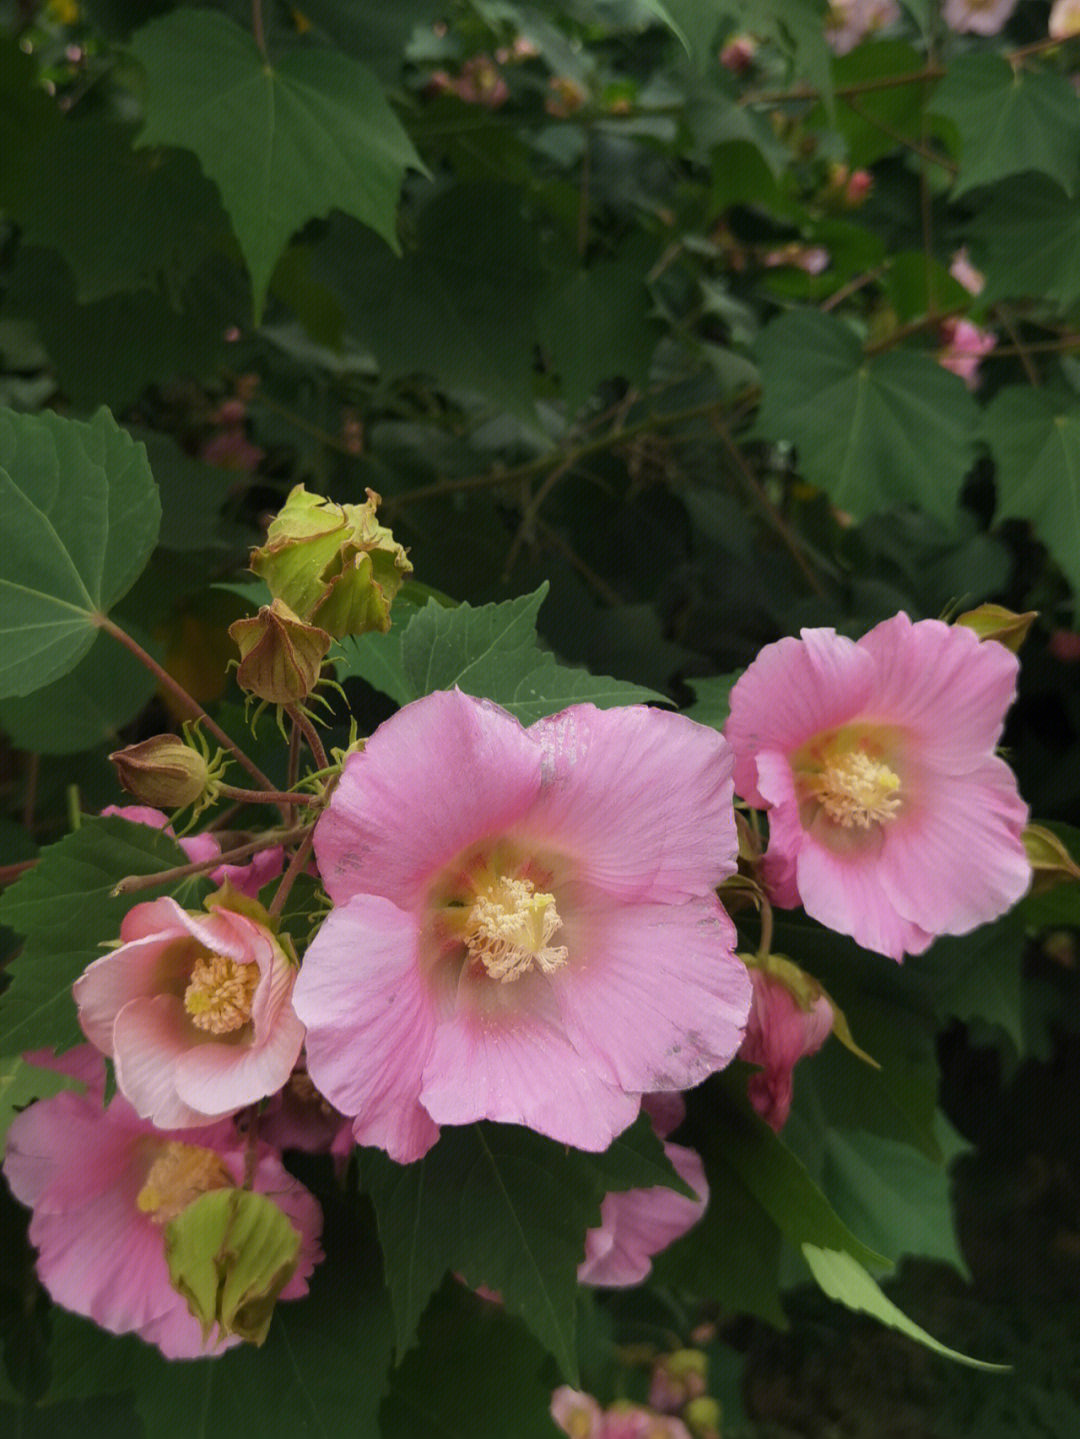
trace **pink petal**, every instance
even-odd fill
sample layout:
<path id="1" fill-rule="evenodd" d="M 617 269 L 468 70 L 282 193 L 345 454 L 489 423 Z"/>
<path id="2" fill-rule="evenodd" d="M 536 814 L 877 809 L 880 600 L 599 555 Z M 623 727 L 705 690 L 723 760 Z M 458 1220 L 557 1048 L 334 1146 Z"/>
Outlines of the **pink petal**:
<path id="1" fill-rule="evenodd" d="M 736 753 L 734 776 L 736 792 L 758 808 L 767 803 L 760 792 L 754 757 L 767 750 L 788 753 L 819 732 L 841 725 L 862 713 L 873 694 L 874 666 L 871 659 L 852 641 L 827 628 L 801 630 L 801 640 L 789 637 L 764 647 L 731 691 L 731 713 L 723 731 Z"/>
<path id="2" fill-rule="evenodd" d="M 306 1049 L 309 1074 L 319 1090 L 341 1113 L 355 1117 L 353 1128 L 357 1143 L 378 1145 L 400 1164 L 421 1157 L 438 1137 L 437 1127 L 419 1103 L 422 1070 L 432 1047 L 436 1022 L 432 1001 L 418 964 L 419 931 L 415 918 L 378 895 L 359 895 L 330 913 L 307 952 L 293 993 L 293 1008 L 307 1028 Z"/>
<path id="3" fill-rule="evenodd" d="M 219 1115 L 233 1112 L 274 1093 L 286 1083 L 300 1052 L 304 1037 L 304 1026 L 289 1012 L 285 1012 L 262 1043 L 247 1046 L 218 1043 L 199 1044 L 179 1056 L 175 1065 L 174 1083 L 177 1098 L 195 1113 Z"/>
<path id="4" fill-rule="evenodd" d="M 91 1044 L 79 1044 L 59 1055 L 50 1047 L 22 1053 L 24 1063 L 76 1079 L 84 1085 L 87 1091 L 96 1096 L 103 1096 L 106 1076 L 105 1063 L 100 1051 Z"/>
<path id="5" fill-rule="evenodd" d="M 231 1111 L 228 1102 L 209 1114 L 197 1111 L 180 1099 L 175 1086 L 176 1064 L 192 1044 L 192 1026 L 181 999 L 171 994 L 160 994 L 134 1000 L 120 1011 L 114 1025 L 115 1049 L 114 1062 L 118 1087 L 138 1114 L 162 1129 L 202 1126 Z"/>
<path id="6" fill-rule="evenodd" d="M 862 947 L 884 954 L 898 961 L 905 955 L 922 953 L 932 941 L 935 935 L 901 916 L 885 893 L 877 857 L 873 853 L 841 855 L 808 837 L 797 858 L 796 867 L 798 891 L 806 913 L 829 928 L 852 937 Z"/>
<path id="7" fill-rule="evenodd" d="M 45 1102 L 34 1103 L 15 1117 L 9 1127 L 3 1171 L 14 1196 L 22 1203 L 47 1212 L 66 1209 L 74 1202 L 82 1202 L 112 1184 L 116 1166 L 126 1162 L 123 1156 L 130 1141 L 126 1133 L 104 1127 L 102 1104 L 97 1096 L 62 1093 Z M 80 1153 L 81 1163 L 69 1168 L 72 1153 Z"/>
<path id="8" fill-rule="evenodd" d="M 162 990 L 164 968 L 168 965 L 169 952 L 174 951 L 177 941 L 175 934 L 162 935 L 158 933 L 141 939 L 136 939 L 92 962 L 72 987 L 80 1024 L 88 1039 L 105 1054 L 113 1055 L 115 1020 L 121 1009 L 134 1000 L 151 997 Z M 182 955 L 182 969 L 190 967 Z M 186 936 L 180 935 L 181 947 Z"/>
<path id="9" fill-rule="evenodd" d="M 1003 761 L 991 755 L 976 769 L 959 777 L 935 776 L 932 794 L 910 822 L 888 826 L 880 865 L 881 889 L 898 913 L 932 933 L 962 934 L 1001 915 L 1022 897 L 1030 884 L 1031 869 L 1021 837 L 1029 813 L 1019 797 L 1013 773 Z"/>
<path id="10" fill-rule="evenodd" d="M 528 731 L 543 747 L 543 779 L 540 793 L 521 827 L 522 833 L 573 857 L 577 877 L 617 897 L 635 902 L 678 900 L 707 893 L 734 871 L 737 845 L 733 814 L 732 753 L 720 735 L 679 715 L 637 706 L 602 710 L 584 703 L 536 723 Z"/>
<path id="11" fill-rule="evenodd" d="M 651 1272 L 652 1258 L 688 1231 L 702 1217 L 708 1201 L 709 1191 L 701 1159 L 692 1149 L 665 1143 L 665 1151 L 674 1168 L 698 1196 L 692 1199 L 662 1186 L 607 1194 L 601 1207 L 602 1226 L 586 1234 L 586 1257 L 578 1270 L 578 1281 L 596 1286 L 623 1287 L 640 1283 Z"/>
<path id="12" fill-rule="evenodd" d="M 570 962 L 549 977 L 572 1045 L 610 1082 L 635 1093 L 691 1087 L 732 1060 L 741 1042 L 751 999 L 751 984 L 744 965 L 734 955 L 735 929 L 716 899 L 701 899 L 678 905 L 617 905 L 598 902 L 593 910 L 574 917 L 578 932 L 569 938 Z"/>
<path id="13" fill-rule="evenodd" d="M 875 660 L 874 710 L 889 722 L 904 726 L 915 736 L 919 763 L 957 775 L 980 765 L 1000 739 L 1006 711 L 1016 695 L 1018 657 L 998 642 L 980 642 L 973 631 L 964 626 L 950 626 L 936 620 L 911 621 L 903 612 L 875 627 L 858 641 L 858 648 Z"/>
<path id="14" fill-rule="evenodd" d="M 315 829 L 315 852 L 329 896 L 338 904 L 361 892 L 380 894 L 405 908 L 415 908 L 433 874 L 475 841 L 502 832 L 529 809 L 541 782 L 541 746 L 505 710 L 455 691 L 434 693 L 402 708 L 379 727 L 362 752 L 349 757 L 332 801 Z"/>

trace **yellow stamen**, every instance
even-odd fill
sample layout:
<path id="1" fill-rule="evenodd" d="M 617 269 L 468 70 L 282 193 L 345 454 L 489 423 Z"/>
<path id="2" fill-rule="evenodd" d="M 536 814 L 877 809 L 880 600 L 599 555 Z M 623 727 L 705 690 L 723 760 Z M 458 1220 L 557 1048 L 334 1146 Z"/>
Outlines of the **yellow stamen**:
<path id="1" fill-rule="evenodd" d="M 566 946 L 551 946 L 549 942 L 562 925 L 552 894 L 538 891 L 530 880 L 499 877 L 479 892 L 465 920 L 465 940 L 470 960 L 481 963 L 492 978 L 504 983 L 519 979 L 536 963 L 545 974 L 562 966 L 567 960 Z"/>
<path id="2" fill-rule="evenodd" d="M 882 823 L 895 819 L 901 807 L 900 778 L 888 765 L 872 758 L 860 749 L 835 756 L 828 760 L 819 776 L 813 781 L 811 792 L 820 802 L 828 817 L 844 828 L 856 827 L 866 829 L 875 823 Z"/>
<path id="3" fill-rule="evenodd" d="M 211 1190 L 234 1186 L 235 1181 L 220 1155 L 212 1150 L 176 1141 L 168 1141 L 155 1146 L 155 1157 L 136 1199 L 138 1209 L 149 1216 L 156 1225 L 164 1226 L 199 1196 Z"/>
<path id="4" fill-rule="evenodd" d="M 226 1034 L 239 1029 L 250 1020 L 252 1001 L 261 975 L 256 963 L 240 963 L 221 955 L 210 953 L 196 959 L 184 997 L 185 1008 L 196 1026 L 214 1034 Z"/>

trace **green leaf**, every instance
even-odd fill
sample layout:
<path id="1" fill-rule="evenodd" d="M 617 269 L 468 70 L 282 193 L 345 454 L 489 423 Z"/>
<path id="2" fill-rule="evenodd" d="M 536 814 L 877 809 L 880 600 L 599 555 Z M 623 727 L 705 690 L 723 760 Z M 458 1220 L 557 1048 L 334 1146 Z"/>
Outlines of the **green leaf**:
<path id="1" fill-rule="evenodd" d="M 66 1049 L 81 1039 L 70 987 L 87 965 L 102 955 L 102 945 L 118 939 L 121 919 L 134 904 L 156 896 L 153 889 L 115 897 L 110 893 L 119 880 L 130 874 L 148 875 L 186 863 L 186 857 L 173 838 L 148 827 L 113 816 L 85 820 L 79 829 L 41 851 L 39 862 L 0 896 L 0 921 L 27 937 L 21 953 L 7 968 L 12 983 L 0 998 L 0 1050 L 7 1053 L 48 1045 Z M 180 902 L 194 901 L 195 889 Z"/>
<path id="2" fill-rule="evenodd" d="M 959 937 L 944 936 L 938 939 L 920 965 L 932 978 L 935 1009 L 943 1018 L 953 1017 L 967 1023 L 976 1020 L 997 1026 L 1007 1034 L 1019 1056 L 1025 1051 L 1022 984 L 1022 963 L 1026 941 L 1022 903 L 992 924 L 983 925 L 973 933 Z"/>
<path id="3" fill-rule="evenodd" d="M 402 67 L 406 45 L 414 29 L 420 25 L 428 25 L 442 15 L 445 0 L 395 0 L 391 6 L 384 0 L 308 0 L 301 8 L 317 36 L 324 36 L 350 54 L 364 61 L 385 84 L 394 84 Z"/>
<path id="4" fill-rule="evenodd" d="M 996 465 L 997 519 L 1019 518 L 1028 520 L 1062 570 L 1076 594 L 1080 594 L 1080 405 L 1074 395 L 1024 386 L 1003 388 L 985 410 L 984 432 Z"/>
<path id="5" fill-rule="evenodd" d="M 730 712 L 730 693 L 743 671 L 739 670 L 723 675 L 692 678 L 685 681 L 695 696 L 694 702 L 683 711 L 688 718 L 722 731 Z"/>
<path id="6" fill-rule="evenodd" d="M 91 647 L 98 632 L 97 621 L 132 586 L 154 547 L 161 515 L 157 492 L 143 449 L 103 409 L 89 422 L 72 421 L 49 411 L 36 415 L 0 414 L 0 696 L 25 695 L 70 671 Z"/>
<path id="7" fill-rule="evenodd" d="M 428 1300 L 447 1273 L 459 1274 L 470 1287 L 484 1285 L 502 1295 L 508 1313 L 519 1315 L 557 1362 L 568 1382 L 576 1382 L 575 1315 L 577 1268 L 584 1256 L 585 1232 L 600 1223 L 600 1202 L 607 1191 L 679 1184 L 645 1115 L 604 1155 L 585 1154 L 515 1126 L 488 1124 L 444 1128 L 440 1140 L 423 1159 L 401 1167 L 376 1150 L 363 1151 L 362 1179 L 374 1202 L 394 1314 L 398 1350 L 409 1348 Z"/>
<path id="8" fill-rule="evenodd" d="M 547 281 L 538 261 L 537 227 L 521 213 L 521 191 L 506 184 L 478 183 L 452 186 L 426 204 L 416 223 L 417 246 L 399 261 L 344 218 L 336 217 L 312 252 L 312 274 L 329 285 L 343 307 L 349 332 L 374 353 L 385 378 L 423 374 L 451 389 L 473 391 L 526 420 L 533 419 L 535 308 Z"/>
<path id="9" fill-rule="evenodd" d="M 520 1324 L 509 1318 L 496 1306 L 469 1294 L 459 1284 L 448 1282 L 421 1321 L 418 1348 L 409 1353 L 394 1373 L 381 1415 L 381 1439 L 508 1439 L 557 1439 L 560 1433 L 550 1416 L 551 1384 L 542 1377 L 543 1352 Z"/>
<path id="10" fill-rule="evenodd" d="M 554 370 L 559 376 L 568 414 L 575 415 L 602 380 L 619 377 L 636 386 L 647 380 L 649 364 L 659 333 L 649 318 L 650 299 L 644 281 L 642 267 L 625 261 L 611 261 L 578 271 L 568 279 L 561 276 L 541 302 L 537 318 L 541 340 L 550 354 Z"/>
<path id="11" fill-rule="evenodd" d="M 642 0 L 641 8 L 650 12 L 675 34 L 696 66 L 703 69 L 710 56 L 710 52 L 720 20 L 726 9 L 718 0 Z"/>
<path id="12" fill-rule="evenodd" d="M 922 56 L 906 41 L 875 38 L 836 58 L 833 67 L 833 80 L 838 89 L 870 82 L 864 92 L 846 96 L 842 93 L 837 96 L 836 128 L 846 141 L 848 163 L 852 168 L 868 166 L 901 147 L 901 136 L 919 140 L 924 87 L 917 83 L 869 88 L 873 81 L 917 73 L 924 63 Z M 812 126 L 824 128 L 828 123 L 822 106 L 812 113 L 809 122 Z"/>
<path id="13" fill-rule="evenodd" d="M 901 350 L 866 359 L 856 336 L 839 319 L 814 311 L 794 311 L 771 322 L 759 337 L 756 348 L 761 368 L 763 398 L 756 431 L 768 439 L 795 443 L 799 472 L 858 520 L 876 511 L 914 503 L 949 523 L 966 474 L 973 461 L 978 411 L 962 380 L 942 368 L 929 355 Z"/>
<path id="14" fill-rule="evenodd" d="M 271 273 L 290 236 L 305 223 L 338 207 L 371 228 L 396 249 L 396 207 L 406 167 L 423 168 L 412 145 L 370 72 L 337 49 L 298 46 L 267 62 L 250 35 L 223 14 L 183 7 L 145 25 L 133 38 L 132 49 L 147 72 L 146 126 L 138 143 L 176 145 L 194 150 L 206 175 L 216 183 L 252 276 L 256 322 L 260 318 Z"/>
<path id="15" fill-rule="evenodd" d="M 0 1153 L 3 1152 L 8 1130 L 18 1111 L 35 1100 L 52 1096 L 68 1089 L 82 1087 L 79 1082 L 66 1075 L 25 1062 L 20 1056 L 0 1059 Z"/>
<path id="16" fill-rule="evenodd" d="M 0 169 L 0 207 L 7 208 L 34 185 L 36 157 L 42 143 L 61 123 L 61 113 L 56 103 L 45 91 L 38 79 L 35 58 L 23 51 L 15 34 L 5 30 L 0 36 L 0 150 L 5 162 Z"/>
<path id="17" fill-rule="evenodd" d="M 106 743 L 119 744 L 119 728 L 134 718 L 150 700 L 158 683 L 148 669 L 110 636 L 99 633 L 90 650 L 69 673 L 27 696 L 0 700 L 0 728 L 17 747 L 32 752 L 47 754 L 74 754 Z"/>
<path id="18" fill-rule="evenodd" d="M 1030 174 L 997 184 L 969 225 L 974 260 L 988 278 L 981 300 L 988 303 L 1001 298 L 1035 296 L 1069 307 L 1080 297 L 1080 207 L 1054 181 L 1042 174 Z"/>
<path id="19" fill-rule="evenodd" d="M 908 1318 L 884 1294 L 874 1279 L 851 1254 L 823 1249 L 810 1244 L 803 1244 L 802 1251 L 816 1281 L 828 1297 L 837 1300 L 856 1312 L 866 1313 L 888 1327 L 895 1329 L 940 1355 L 970 1367 L 991 1372 L 1006 1372 L 1010 1366 L 975 1360 L 945 1346 Z"/>
<path id="20" fill-rule="evenodd" d="M 548 589 L 546 583 L 531 595 L 475 608 L 464 603 L 450 610 L 432 600 L 412 617 L 400 635 L 392 628 L 387 636 L 365 636 L 360 642 L 344 641 L 345 662 L 338 670 L 339 680 L 354 675 L 363 678 L 402 704 L 435 691 L 458 687 L 466 693 L 497 702 L 526 724 L 578 702 L 591 702 L 601 708 L 665 699 L 662 695 L 636 685 L 559 665 L 554 656 L 538 649 L 535 618 Z"/>
<path id="21" fill-rule="evenodd" d="M 970 190 L 1025 171 L 1040 171 L 1058 182 L 1070 194 L 1075 188 L 1080 154 L 1080 100 L 1065 75 L 1013 66 L 1002 56 L 981 50 L 953 59 L 928 108 L 954 122 L 962 140 L 960 171 L 953 194 L 958 196 Z"/>

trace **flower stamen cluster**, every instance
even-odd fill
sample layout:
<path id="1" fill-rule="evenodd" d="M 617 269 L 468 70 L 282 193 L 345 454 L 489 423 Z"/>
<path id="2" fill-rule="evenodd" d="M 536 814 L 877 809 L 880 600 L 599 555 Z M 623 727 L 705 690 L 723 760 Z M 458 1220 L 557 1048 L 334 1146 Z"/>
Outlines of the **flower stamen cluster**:
<path id="1" fill-rule="evenodd" d="M 551 946 L 549 942 L 562 925 L 553 894 L 538 891 L 530 879 L 502 876 L 479 892 L 467 915 L 465 941 L 470 961 L 482 965 L 490 977 L 504 984 L 519 979 L 535 964 L 547 975 L 567 963 L 567 946 Z"/>
<path id="2" fill-rule="evenodd" d="M 196 959 L 192 967 L 190 981 L 184 993 L 184 1007 L 195 1026 L 216 1035 L 232 1033 L 250 1022 L 254 997 L 260 977 L 258 964 L 238 962 L 220 954 L 209 953 Z"/>
<path id="3" fill-rule="evenodd" d="M 855 827 L 863 829 L 895 819 L 900 811 L 902 800 L 900 778 L 892 768 L 860 749 L 836 756 L 828 761 L 821 772 L 808 786 L 809 791 L 819 800 L 826 815 L 846 830 Z"/>
<path id="4" fill-rule="evenodd" d="M 159 1226 L 165 1226 L 199 1196 L 215 1189 L 234 1187 L 235 1181 L 220 1154 L 211 1149 L 171 1140 L 151 1147 L 154 1156 L 145 1181 L 136 1198 L 137 1208 Z"/>

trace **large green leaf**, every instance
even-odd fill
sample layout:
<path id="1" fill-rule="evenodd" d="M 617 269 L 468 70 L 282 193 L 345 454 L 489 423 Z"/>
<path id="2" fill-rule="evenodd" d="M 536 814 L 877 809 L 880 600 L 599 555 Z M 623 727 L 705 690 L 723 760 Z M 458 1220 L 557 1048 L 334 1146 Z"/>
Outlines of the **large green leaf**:
<path id="1" fill-rule="evenodd" d="M 0 34 L 0 151 L 5 158 L 0 170 L 0 206 L 6 207 L 34 182 L 36 153 L 40 145 L 60 124 L 61 113 L 57 104 L 45 91 L 39 82 L 34 58 L 23 51 L 15 34 L 7 32 Z"/>
<path id="2" fill-rule="evenodd" d="M 867 360 L 856 336 L 841 320 L 816 311 L 795 311 L 770 323 L 757 340 L 763 396 L 756 429 L 763 437 L 796 445 L 798 469 L 809 481 L 823 489 L 837 506 L 859 519 L 874 512 L 914 503 L 949 523 L 967 470 L 973 463 L 978 411 L 963 382 L 936 363 L 930 355 L 901 349 Z"/>
<path id="3" fill-rule="evenodd" d="M 97 620 L 127 591 L 145 565 L 156 540 L 160 518 L 159 499 L 143 448 L 122 431 L 103 409 L 89 423 L 69 420 L 49 411 L 36 415 L 0 413 L 0 696 L 24 695 L 67 673 L 91 647 L 98 632 Z"/>
<path id="4" fill-rule="evenodd" d="M 437 1145 L 420 1161 L 401 1167 L 376 1150 L 364 1151 L 361 1177 L 375 1204 L 399 1351 L 410 1347 L 428 1300 L 447 1273 L 459 1274 L 470 1287 L 484 1286 L 501 1294 L 508 1312 L 520 1316 L 556 1361 L 570 1383 L 576 1378 L 575 1325 L 576 1271 L 584 1256 L 585 1232 L 600 1223 L 600 1202 L 607 1191 L 661 1186 L 682 1187 L 644 1115 L 603 1155 L 585 1154 L 514 1126 L 488 1124 L 445 1128 Z"/>
<path id="5" fill-rule="evenodd" d="M 20 955 L 7 967 L 11 983 L 0 999 L 0 1052 L 8 1053 L 49 1045 L 67 1049 L 81 1038 L 70 987 L 88 965 L 103 954 L 102 946 L 117 940 L 123 915 L 135 904 L 155 895 L 154 889 L 115 897 L 111 892 L 118 881 L 129 874 L 148 875 L 186 863 L 186 857 L 174 839 L 160 831 L 113 816 L 86 820 L 79 829 L 42 851 L 38 863 L 0 896 L 0 921 L 26 937 Z"/>
<path id="6" fill-rule="evenodd" d="M 969 228 L 974 260 L 986 274 L 987 283 L 982 298 L 986 302 L 1008 297 L 1040 297 L 1069 308 L 1080 296 L 1080 206 L 1053 180 L 1042 174 L 1029 174 L 999 183 L 988 193 L 984 207 L 973 216 Z"/>
<path id="7" fill-rule="evenodd" d="M 493 700 L 517 716 L 525 724 L 579 702 L 590 702 L 601 708 L 665 699 L 662 695 L 628 682 L 602 677 L 556 663 L 555 657 L 537 647 L 536 616 L 548 588 L 545 582 L 535 593 L 509 601 L 477 607 L 463 604 L 449 610 L 432 600 L 410 619 L 403 631 L 392 628 L 387 636 L 371 635 L 343 643 L 344 660 L 338 667 L 339 680 L 355 674 L 403 704 L 437 690 L 459 688 L 470 695 Z"/>
<path id="8" fill-rule="evenodd" d="M 1000 392 L 986 409 L 984 431 L 995 462 L 999 519 L 1014 517 L 1028 520 L 1066 576 L 1076 594 L 1080 594 L 1080 405 L 1074 395 L 1043 388 L 1009 387 Z"/>
<path id="9" fill-rule="evenodd" d="M 954 191 L 956 195 L 1024 171 L 1039 171 L 1053 178 L 1069 193 L 1075 188 L 1080 160 L 1080 100 L 1065 75 L 1014 67 L 1003 56 L 983 51 L 961 56 L 952 61 L 928 108 L 954 122 L 962 139 L 961 167 Z"/>
<path id="10" fill-rule="evenodd" d="M 356 217 L 396 248 L 396 207 L 405 169 L 421 163 L 372 73 L 336 49 L 298 46 L 267 62 L 250 35 L 223 14 L 183 7 L 145 25 L 133 38 L 132 49 L 147 72 L 146 124 L 139 143 L 175 145 L 194 150 L 206 175 L 216 183 L 252 276 L 256 319 L 260 316 L 274 265 L 291 235 L 307 221 L 337 208 Z"/>

